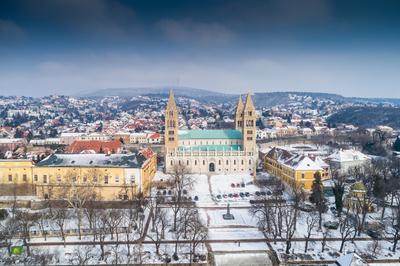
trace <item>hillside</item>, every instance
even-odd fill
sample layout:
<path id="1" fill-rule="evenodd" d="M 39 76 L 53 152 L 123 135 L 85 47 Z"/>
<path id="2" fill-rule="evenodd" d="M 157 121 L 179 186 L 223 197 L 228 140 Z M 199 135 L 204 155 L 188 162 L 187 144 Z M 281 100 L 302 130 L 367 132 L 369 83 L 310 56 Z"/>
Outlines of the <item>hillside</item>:
<path id="1" fill-rule="evenodd" d="M 392 127 L 398 129 L 400 128 L 400 108 L 396 107 L 349 107 L 334 114 L 329 117 L 327 121 L 329 124 L 333 125 L 340 123 L 352 124 L 358 126 L 369 128 L 378 126 L 379 125 L 384 125 Z"/>
<path id="2" fill-rule="evenodd" d="M 80 95 L 78 96 L 87 97 L 94 97 L 117 96 L 127 98 L 142 95 L 167 95 L 172 88 L 176 96 L 181 96 L 195 99 L 204 102 L 223 103 L 232 102 L 236 102 L 239 95 L 237 94 L 221 93 L 203 89 L 186 87 L 168 86 L 162 87 L 153 87 L 131 88 L 112 88 L 95 91 Z M 287 104 L 290 100 L 289 96 L 293 95 L 305 97 L 310 97 L 314 99 L 327 100 L 331 100 L 338 103 L 387 104 L 400 106 L 400 99 L 382 98 L 367 98 L 345 97 L 341 95 L 331 93 L 309 92 L 303 92 L 290 91 L 286 92 L 255 92 L 253 98 L 257 107 L 270 107 L 282 104 Z"/>

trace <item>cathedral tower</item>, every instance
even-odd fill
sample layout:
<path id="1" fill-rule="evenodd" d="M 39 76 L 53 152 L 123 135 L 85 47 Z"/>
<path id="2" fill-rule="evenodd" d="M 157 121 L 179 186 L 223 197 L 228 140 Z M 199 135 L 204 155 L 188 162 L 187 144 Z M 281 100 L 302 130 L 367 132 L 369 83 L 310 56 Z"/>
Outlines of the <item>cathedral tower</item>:
<path id="1" fill-rule="evenodd" d="M 178 131 L 179 127 L 178 120 L 178 112 L 174 97 L 172 90 L 171 90 L 169 95 L 169 99 L 167 105 L 165 113 L 165 133 L 164 138 L 166 151 L 175 149 L 178 145 Z"/>
<path id="2" fill-rule="evenodd" d="M 244 107 L 242 99 L 242 97 L 240 94 L 238 102 L 236 109 L 235 116 L 235 129 L 238 130 L 242 130 L 243 128 L 243 113 Z"/>
<path id="3" fill-rule="evenodd" d="M 243 149 L 247 152 L 255 152 L 256 144 L 256 114 L 252 99 L 249 92 L 249 94 L 247 94 L 246 101 L 244 106 L 243 115 L 243 128 L 242 132 L 243 142 Z"/>

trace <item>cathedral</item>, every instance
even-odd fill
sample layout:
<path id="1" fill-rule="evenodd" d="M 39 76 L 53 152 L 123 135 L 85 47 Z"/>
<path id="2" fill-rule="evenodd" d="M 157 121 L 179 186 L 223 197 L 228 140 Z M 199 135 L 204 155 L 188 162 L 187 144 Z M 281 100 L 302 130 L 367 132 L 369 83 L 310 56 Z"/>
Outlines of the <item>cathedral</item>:
<path id="1" fill-rule="evenodd" d="M 258 155 L 256 141 L 256 114 L 252 99 L 249 93 L 247 96 L 244 104 L 240 95 L 235 114 L 235 129 L 221 130 L 179 130 L 178 110 L 175 101 L 174 95 L 171 91 L 165 113 L 165 169 L 167 173 L 173 172 L 176 165 L 182 165 L 191 173 L 201 174 L 220 173 L 230 173 L 241 172 L 254 174 L 256 170 L 256 166 Z"/>

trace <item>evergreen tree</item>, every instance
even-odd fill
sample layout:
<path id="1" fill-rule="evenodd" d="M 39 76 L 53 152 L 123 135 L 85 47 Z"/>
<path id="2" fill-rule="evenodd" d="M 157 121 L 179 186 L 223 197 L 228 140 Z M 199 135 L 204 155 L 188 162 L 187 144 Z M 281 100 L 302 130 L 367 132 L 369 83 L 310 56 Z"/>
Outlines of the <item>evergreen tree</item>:
<path id="1" fill-rule="evenodd" d="M 399 135 L 396 139 L 395 143 L 394 141 L 393 150 L 399 152 L 400 152 L 400 139 Z"/>
<path id="2" fill-rule="evenodd" d="M 325 212 L 326 206 L 325 198 L 324 197 L 323 186 L 320 172 L 316 172 L 314 176 L 314 181 L 313 181 L 311 198 L 312 202 L 316 205 L 316 208 L 319 214 L 319 229 L 322 229 L 322 213 Z"/>

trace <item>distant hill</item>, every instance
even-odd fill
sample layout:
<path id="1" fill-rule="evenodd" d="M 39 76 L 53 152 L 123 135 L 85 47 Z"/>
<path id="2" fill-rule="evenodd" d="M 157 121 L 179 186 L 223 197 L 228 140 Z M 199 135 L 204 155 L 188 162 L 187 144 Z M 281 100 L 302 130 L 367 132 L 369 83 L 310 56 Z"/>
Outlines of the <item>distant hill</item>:
<path id="1" fill-rule="evenodd" d="M 224 103 L 231 102 L 236 102 L 239 95 L 237 94 L 221 93 L 203 89 L 186 87 L 168 86 L 163 87 L 153 87 L 131 88 L 112 88 L 95 91 L 80 95 L 78 96 L 89 97 L 95 97 L 116 96 L 128 98 L 141 95 L 167 95 L 172 88 L 175 94 L 176 95 L 191 98 L 204 102 Z M 365 104 L 369 103 L 378 104 L 390 104 L 400 106 L 400 99 L 384 98 L 372 98 L 350 97 L 345 97 L 338 94 L 314 92 L 305 92 L 290 91 L 286 92 L 255 92 L 253 99 L 257 107 L 271 107 L 276 105 L 288 103 L 290 99 L 289 96 L 294 95 L 330 100 L 340 103 L 346 102 L 349 103 L 358 103 Z"/>
<path id="2" fill-rule="evenodd" d="M 379 125 L 384 125 L 392 127 L 400 130 L 400 108 L 396 107 L 349 107 L 334 114 L 329 117 L 327 121 L 330 125 L 333 125 L 341 123 L 352 124 L 354 125 L 368 128 L 375 127 Z"/>
<path id="3" fill-rule="evenodd" d="M 231 101 L 238 96 L 231 94 L 226 94 L 207 90 L 187 87 L 182 87 L 171 86 L 167 87 L 156 87 L 134 88 L 113 88 L 100 90 L 84 94 L 79 96 L 90 97 L 96 97 L 115 96 L 124 97 L 128 98 L 141 95 L 168 95 L 170 90 L 173 89 L 174 94 L 177 96 L 181 96 L 195 99 L 200 101 L 209 102 L 213 102 L 222 103 L 227 101 Z"/>

